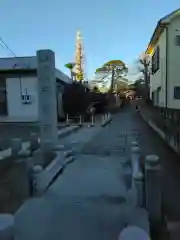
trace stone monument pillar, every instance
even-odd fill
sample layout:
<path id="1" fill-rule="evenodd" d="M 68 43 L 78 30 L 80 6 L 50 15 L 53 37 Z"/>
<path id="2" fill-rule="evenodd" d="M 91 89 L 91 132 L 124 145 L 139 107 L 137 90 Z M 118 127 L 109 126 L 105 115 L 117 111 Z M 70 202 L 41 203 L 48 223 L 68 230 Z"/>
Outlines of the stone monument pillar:
<path id="1" fill-rule="evenodd" d="M 38 94 L 39 110 L 40 132 L 40 146 L 42 151 L 48 151 L 52 149 L 56 145 L 58 140 L 57 123 L 57 111 L 56 88 L 55 65 L 55 55 L 53 51 L 49 50 L 41 50 L 37 51 L 37 65 L 38 87 Z"/>

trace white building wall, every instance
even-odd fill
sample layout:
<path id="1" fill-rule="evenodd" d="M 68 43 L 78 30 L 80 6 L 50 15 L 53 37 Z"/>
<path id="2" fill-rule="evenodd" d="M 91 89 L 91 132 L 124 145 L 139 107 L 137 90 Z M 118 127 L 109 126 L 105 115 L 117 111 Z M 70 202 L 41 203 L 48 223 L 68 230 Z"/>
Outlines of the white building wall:
<path id="1" fill-rule="evenodd" d="M 6 81 L 7 96 L 8 116 L 9 118 L 16 119 L 34 121 L 38 120 L 38 97 L 37 78 L 35 77 L 24 77 L 20 78 L 7 78 Z M 23 104 L 22 98 L 22 94 L 26 94 L 26 90 L 31 97 L 32 102 L 29 104 Z"/>
<path id="2" fill-rule="evenodd" d="M 175 99 L 174 96 L 174 87 L 180 86 L 180 46 L 176 46 L 175 41 L 175 39 L 176 35 L 180 35 L 180 17 L 176 17 L 176 18 L 172 20 L 170 26 L 169 24 L 168 33 L 169 50 L 168 53 L 168 68 L 169 66 L 168 73 L 168 108 L 171 108 L 180 109 L 180 99 Z"/>
<path id="3" fill-rule="evenodd" d="M 156 71 L 156 73 L 150 75 L 150 93 L 152 97 L 152 92 L 156 91 L 158 87 L 162 87 L 161 88 L 159 95 L 159 102 L 155 103 L 155 105 L 163 107 L 165 106 L 165 87 L 166 69 L 166 31 L 164 30 L 159 39 L 156 45 L 160 47 L 160 66 L 159 70 Z"/>

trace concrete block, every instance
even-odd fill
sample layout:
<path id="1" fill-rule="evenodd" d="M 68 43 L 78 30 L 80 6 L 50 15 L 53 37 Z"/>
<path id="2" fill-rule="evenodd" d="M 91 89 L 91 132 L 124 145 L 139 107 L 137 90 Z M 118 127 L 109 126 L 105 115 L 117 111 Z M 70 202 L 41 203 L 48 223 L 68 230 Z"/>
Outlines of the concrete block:
<path id="1" fill-rule="evenodd" d="M 128 227 L 123 230 L 122 231 L 119 236 L 118 239 L 119 240 L 150 240 L 150 238 L 146 232 L 142 229 L 135 226 L 130 226 Z"/>
<path id="2" fill-rule="evenodd" d="M 33 152 L 33 157 L 34 165 L 39 165 L 43 166 L 44 164 L 43 153 L 41 149 L 39 149 Z"/>
<path id="3" fill-rule="evenodd" d="M 150 229 L 149 216 L 147 210 L 144 208 L 133 208 L 135 209 L 130 209 L 129 212 L 127 219 L 127 225 L 130 226 L 134 226 L 138 227 L 142 229 L 149 235 L 150 233 Z"/>
<path id="4" fill-rule="evenodd" d="M 37 133 L 31 133 L 30 136 L 30 147 L 31 151 L 34 151 L 38 149 L 39 148 L 38 135 Z"/>
<path id="5" fill-rule="evenodd" d="M 60 151 L 65 149 L 65 146 L 60 144 L 56 145 L 53 149 L 55 151 Z"/>
<path id="6" fill-rule="evenodd" d="M 133 147 L 138 147 L 138 142 L 137 141 L 133 141 L 131 145 Z"/>
<path id="7" fill-rule="evenodd" d="M 73 155 L 73 151 L 72 150 L 68 150 L 64 152 L 64 157 L 66 158 Z"/>
<path id="8" fill-rule="evenodd" d="M 13 155 L 19 154 L 17 153 L 21 150 L 22 146 L 22 139 L 20 138 L 15 138 L 11 139 L 10 145 L 12 154 Z"/>
<path id="9" fill-rule="evenodd" d="M 65 137 L 74 132 L 80 129 L 80 126 L 68 126 L 70 127 L 65 127 L 67 128 L 61 129 L 58 133 L 58 137 L 61 138 Z"/>
<path id="10" fill-rule="evenodd" d="M 75 157 L 74 156 L 70 156 L 67 158 L 66 159 L 64 163 L 64 166 L 74 161 L 75 159 Z"/>
<path id="11" fill-rule="evenodd" d="M 24 157 L 29 157 L 31 155 L 31 151 L 28 149 L 21 149 L 18 153 L 19 156 Z"/>
<path id="12" fill-rule="evenodd" d="M 15 234 L 14 231 L 14 216 L 10 214 L 0 214 L 0 239 L 3 240 L 13 240 L 15 236 L 13 235 Z"/>

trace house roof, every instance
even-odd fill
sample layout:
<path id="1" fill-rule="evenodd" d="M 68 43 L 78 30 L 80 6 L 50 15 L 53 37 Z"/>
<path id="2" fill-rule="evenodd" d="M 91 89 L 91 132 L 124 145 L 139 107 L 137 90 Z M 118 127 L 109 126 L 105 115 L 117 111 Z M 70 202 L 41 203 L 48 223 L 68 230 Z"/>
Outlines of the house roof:
<path id="1" fill-rule="evenodd" d="M 37 60 L 36 56 L 30 56 L 26 57 L 16 57 L 4 58 L 0 58 L 0 71 L 25 71 L 36 71 L 37 69 Z M 71 83 L 72 81 L 73 80 L 61 71 L 58 69 L 55 70 L 56 78 L 58 78 L 62 81 L 66 83 Z"/>
<path id="2" fill-rule="evenodd" d="M 176 10 L 165 16 L 159 20 L 157 24 L 153 34 L 147 48 L 145 52 L 147 54 L 151 54 L 155 45 L 157 42 L 157 41 L 162 33 L 166 25 L 167 26 L 175 17 L 180 16 L 180 8 Z"/>

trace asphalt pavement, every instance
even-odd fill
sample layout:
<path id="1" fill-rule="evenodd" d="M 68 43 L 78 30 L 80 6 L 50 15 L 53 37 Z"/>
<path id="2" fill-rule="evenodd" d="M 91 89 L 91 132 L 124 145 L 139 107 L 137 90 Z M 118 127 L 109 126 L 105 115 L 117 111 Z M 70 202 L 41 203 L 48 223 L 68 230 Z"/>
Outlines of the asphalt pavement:
<path id="1" fill-rule="evenodd" d="M 17 230 L 19 238 L 17 240 L 25 239 L 44 240 L 52 238 L 53 240 L 60 239 L 93 239 L 97 240 L 116 239 L 123 226 L 123 206 L 126 193 L 121 176 L 121 168 L 120 163 L 125 158 L 129 156 L 129 151 L 130 143 L 136 138 L 138 138 L 143 156 L 144 157 L 148 154 L 157 154 L 160 158 L 163 171 L 163 203 L 165 211 L 169 220 L 174 221 L 179 221 L 180 217 L 180 194 L 179 190 L 180 178 L 180 165 L 179 158 L 142 119 L 131 105 L 122 109 L 120 113 L 114 116 L 112 123 L 108 125 L 100 130 L 92 131 L 90 129 L 81 133 L 75 133 L 73 138 L 68 137 L 64 143 L 73 145 L 79 149 L 77 152 L 76 161 L 69 165 L 49 189 L 43 197 L 28 201 L 18 213 L 17 218 Z M 88 131 L 91 137 L 88 137 Z"/>

